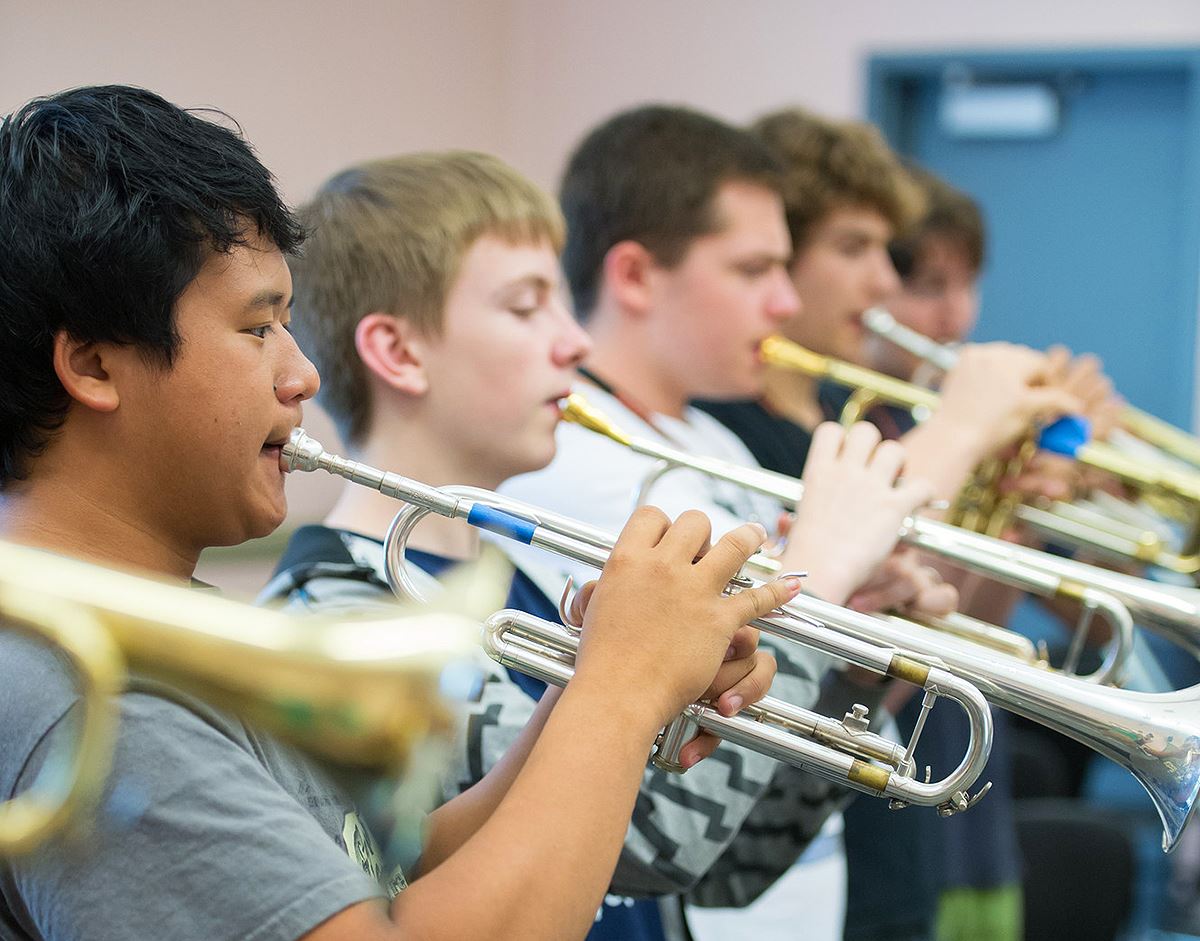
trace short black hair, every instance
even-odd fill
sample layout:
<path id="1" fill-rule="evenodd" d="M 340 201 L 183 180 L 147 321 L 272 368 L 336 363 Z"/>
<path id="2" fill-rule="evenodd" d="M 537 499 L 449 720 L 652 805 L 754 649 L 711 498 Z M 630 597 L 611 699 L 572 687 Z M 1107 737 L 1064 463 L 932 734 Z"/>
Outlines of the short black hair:
<path id="1" fill-rule="evenodd" d="M 70 401 L 52 366 L 54 337 L 62 330 L 78 341 L 128 343 L 165 368 L 172 365 L 179 346 L 174 305 L 212 252 L 225 253 L 252 238 L 252 228 L 287 253 L 303 241 L 303 231 L 282 201 L 270 175 L 239 133 L 178 107 L 149 91 L 124 85 L 82 87 L 32 101 L 0 121 L 0 488 L 28 474 L 27 460 L 42 452 L 65 418 Z"/>
<path id="2" fill-rule="evenodd" d="M 568 231 L 562 261 L 578 317 L 585 319 L 595 307 L 605 255 L 617 243 L 632 239 L 644 245 L 665 267 L 679 263 L 693 239 L 714 231 L 718 221 L 713 214 L 713 202 L 721 185 L 735 181 L 753 182 L 779 193 L 781 168 L 769 149 L 751 134 L 712 117 L 681 107 L 650 105 L 619 113 L 590 132 L 571 156 L 560 187 L 560 197 Z"/>

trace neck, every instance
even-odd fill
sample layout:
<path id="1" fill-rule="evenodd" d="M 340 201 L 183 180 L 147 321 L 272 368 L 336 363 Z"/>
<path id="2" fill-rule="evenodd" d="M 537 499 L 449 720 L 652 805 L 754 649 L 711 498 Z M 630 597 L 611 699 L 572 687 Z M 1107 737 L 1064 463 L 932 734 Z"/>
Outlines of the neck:
<path id="1" fill-rule="evenodd" d="M 811 431 L 825 419 L 818 400 L 818 385 L 814 379 L 797 371 L 772 367 L 766 370 L 764 400 L 774 412 Z"/>
<path id="2" fill-rule="evenodd" d="M 428 430 L 413 421 L 387 428 L 375 427 L 366 446 L 351 452 L 353 459 L 380 469 L 400 474 L 431 486 L 464 485 L 495 491 L 502 481 L 450 453 L 446 447 L 444 434 Z M 324 525 L 351 531 L 382 540 L 391 521 L 404 505 L 370 488 L 347 483 Z M 470 559 L 478 556 L 480 543 L 477 529 L 460 520 L 453 520 L 430 513 L 416 528 L 408 543 L 409 547 L 456 560 Z"/>
<path id="3" fill-rule="evenodd" d="M 0 538 L 21 544 L 104 565 L 154 574 L 186 582 L 192 577 L 201 550 L 175 546 L 164 533 L 155 531 L 138 519 L 134 513 L 121 511 L 120 493 L 91 478 L 85 484 L 73 480 L 67 475 L 44 472 L 43 464 L 48 455 L 40 459 L 37 478 L 13 486 L 0 500 Z"/>
<path id="4" fill-rule="evenodd" d="M 663 358 L 658 355 L 650 336 L 625 319 L 614 316 L 602 316 L 597 311 L 595 324 L 589 326 L 593 341 L 593 349 L 585 364 L 587 368 L 594 370 L 598 377 L 653 412 L 674 418 L 682 418 L 691 396 L 686 384 L 677 381 L 665 370 Z"/>

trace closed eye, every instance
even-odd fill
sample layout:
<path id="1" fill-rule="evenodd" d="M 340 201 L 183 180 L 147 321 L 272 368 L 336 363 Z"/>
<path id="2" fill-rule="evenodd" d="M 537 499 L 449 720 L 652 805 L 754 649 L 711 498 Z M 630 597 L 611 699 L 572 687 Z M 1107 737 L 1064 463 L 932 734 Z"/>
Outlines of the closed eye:
<path id="1" fill-rule="evenodd" d="M 272 324 L 268 323 L 246 329 L 244 332 L 248 333 L 260 339 L 265 339 L 267 334 L 272 330 Z"/>

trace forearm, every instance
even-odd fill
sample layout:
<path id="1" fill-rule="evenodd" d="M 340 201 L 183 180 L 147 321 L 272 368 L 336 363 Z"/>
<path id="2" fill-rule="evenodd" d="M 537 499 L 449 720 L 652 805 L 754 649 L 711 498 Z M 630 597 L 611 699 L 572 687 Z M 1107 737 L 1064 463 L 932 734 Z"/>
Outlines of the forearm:
<path id="1" fill-rule="evenodd" d="M 531 717 L 514 742 L 484 777 L 462 793 L 437 809 L 429 817 L 425 844 L 416 872 L 417 877 L 428 874 L 462 846 L 493 814 L 524 767 L 562 691 L 551 685 L 539 701 Z"/>
<path id="2" fill-rule="evenodd" d="M 450 858 L 398 896 L 392 907 L 392 918 L 420 938 L 495 938 L 556 939 L 584 934 L 602 900 L 617 860 L 643 770 L 657 730 L 648 728 L 637 712 L 588 689 L 567 689 L 548 717 L 522 768 L 493 813 Z"/>

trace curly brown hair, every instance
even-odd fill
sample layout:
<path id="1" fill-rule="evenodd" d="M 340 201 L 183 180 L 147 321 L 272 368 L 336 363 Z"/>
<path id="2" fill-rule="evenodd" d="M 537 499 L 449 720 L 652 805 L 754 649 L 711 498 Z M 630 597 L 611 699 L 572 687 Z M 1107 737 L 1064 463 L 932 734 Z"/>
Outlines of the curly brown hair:
<path id="1" fill-rule="evenodd" d="M 862 122 L 829 120 L 795 107 L 767 114 L 751 124 L 750 131 L 769 146 L 783 166 L 782 191 L 794 251 L 802 249 L 816 226 L 831 210 L 842 207 L 866 207 L 877 211 L 890 223 L 895 233 L 902 233 L 924 213 L 924 199 L 920 188 L 913 182 L 896 154 L 890 149 L 876 127 Z"/>

